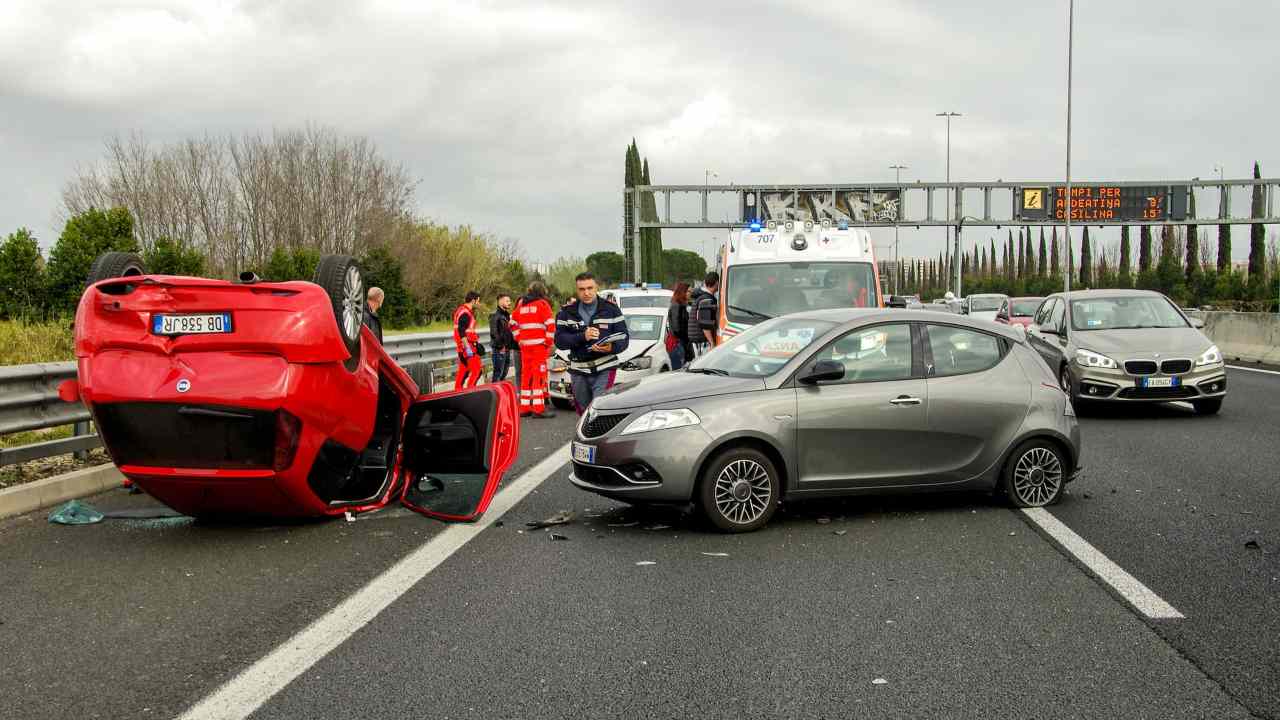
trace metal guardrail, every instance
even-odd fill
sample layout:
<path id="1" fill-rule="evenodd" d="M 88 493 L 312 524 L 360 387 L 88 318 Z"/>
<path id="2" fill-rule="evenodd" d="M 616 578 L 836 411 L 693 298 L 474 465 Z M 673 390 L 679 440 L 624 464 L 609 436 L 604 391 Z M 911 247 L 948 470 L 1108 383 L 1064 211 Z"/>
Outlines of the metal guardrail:
<path id="1" fill-rule="evenodd" d="M 89 431 L 90 414 L 82 403 L 66 403 L 59 398 L 57 388 L 63 381 L 76 378 L 76 362 L 0 366 L 0 436 L 75 424 L 75 434 L 71 437 L 8 448 L 0 448 L 0 467 L 73 452 L 78 454 L 102 445 L 99 436 Z M 433 378 L 455 361 L 456 355 L 451 332 L 385 336 L 383 346 L 394 360 L 402 366 L 424 363 L 431 365 Z M 480 332 L 481 341 L 487 342 L 489 334 L 487 329 Z"/>

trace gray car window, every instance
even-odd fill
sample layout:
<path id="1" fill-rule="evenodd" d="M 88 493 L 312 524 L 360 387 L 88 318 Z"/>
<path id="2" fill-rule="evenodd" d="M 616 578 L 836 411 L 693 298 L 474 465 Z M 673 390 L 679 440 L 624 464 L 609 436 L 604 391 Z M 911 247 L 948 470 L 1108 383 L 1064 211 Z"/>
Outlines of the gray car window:
<path id="1" fill-rule="evenodd" d="M 999 339 L 985 333 L 952 326 L 928 325 L 927 332 L 933 357 L 934 370 L 933 375 L 939 377 L 964 374 L 983 371 L 998 364 L 1003 354 L 1003 349 Z"/>
<path id="2" fill-rule="evenodd" d="M 1047 323 L 1047 327 L 1060 330 L 1065 328 L 1064 319 L 1066 305 L 1064 301 L 1060 298 L 1055 301 L 1053 308 L 1050 311 L 1050 316 Z"/>
<path id="3" fill-rule="evenodd" d="M 1037 312 L 1034 319 L 1034 324 L 1042 326 L 1046 324 L 1052 308 L 1057 301 L 1056 298 L 1049 298 L 1042 303 Z"/>
<path id="4" fill-rule="evenodd" d="M 814 360 L 833 360 L 844 365 L 846 374 L 843 380 L 830 384 L 900 380 L 910 379 L 912 375 L 912 344 L 909 324 L 897 323 L 855 330 L 839 338 L 815 355 Z"/>

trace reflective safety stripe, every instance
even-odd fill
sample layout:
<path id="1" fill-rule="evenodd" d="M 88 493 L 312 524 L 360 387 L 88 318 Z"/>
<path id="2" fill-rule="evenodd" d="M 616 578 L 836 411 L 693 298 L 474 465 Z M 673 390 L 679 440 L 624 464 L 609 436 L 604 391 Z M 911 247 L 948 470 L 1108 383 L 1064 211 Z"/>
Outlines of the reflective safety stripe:
<path id="1" fill-rule="evenodd" d="M 593 320 L 594 323 L 599 324 L 612 324 L 625 321 L 625 316 L 621 315 L 613 318 L 598 318 Z"/>
<path id="2" fill-rule="evenodd" d="M 529 323 L 520 323 L 517 327 L 524 329 L 542 329 L 543 325 L 541 323 L 531 322 Z"/>
<path id="3" fill-rule="evenodd" d="M 571 361 L 569 364 L 569 369 L 587 373 L 596 372 L 616 366 L 620 362 L 615 354 L 592 361 Z"/>
<path id="4" fill-rule="evenodd" d="M 547 344 L 545 338 L 534 338 L 532 339 L 522 339 L 518 342 L 522 346 L 543 345 Z"/>

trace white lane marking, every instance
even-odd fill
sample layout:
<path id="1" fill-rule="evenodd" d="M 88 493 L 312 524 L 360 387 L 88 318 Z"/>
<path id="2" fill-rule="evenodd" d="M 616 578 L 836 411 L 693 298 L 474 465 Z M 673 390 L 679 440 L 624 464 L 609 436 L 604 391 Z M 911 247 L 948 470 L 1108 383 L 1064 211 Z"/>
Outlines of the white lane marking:
<path id="1" fill-rule="evenodd" d="M 1256 368 L 1251 368 L 1240 366 L 1226 365 L 1227 368 L 1251 372 L 1280 375 L 1280 371 L 1271 370 Z"/>
<path id="2" fill-rule="evenodd" d="M 1132 605 L 1138 611 L 1151 619 L 1184 619 L 1182 614 L 1043 508 L 1023 508 L 1022 512 L 1032 521 Z"/>
<path id="3" fill-rule="evenodd" d="M 477 536 L 555 472 L 569 461 L 569 447 L 566 443 L 498 493 L 485 515 L 476 523 L 452 525 L 353 594 L 336 607 L 275 649 L 184 713 L 179 720 L 243 720 L 365 625 L 459 549 Z"/>

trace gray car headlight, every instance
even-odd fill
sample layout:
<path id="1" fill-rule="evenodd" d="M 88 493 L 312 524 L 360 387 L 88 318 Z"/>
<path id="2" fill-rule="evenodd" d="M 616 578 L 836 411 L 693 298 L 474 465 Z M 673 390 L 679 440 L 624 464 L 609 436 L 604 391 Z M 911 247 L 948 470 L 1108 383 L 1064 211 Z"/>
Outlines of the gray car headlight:
<path id="1" fill-rule="evenodd" d="M 632 359 L 621 364 L 621 369 L 629 371 L 636 370 L 642 370 L 651 369 L 653 358 L 649 356 L 644 356 Z"/>
<path id="2" fill-rule="evenodd" d="M 670 410 L 653 410 L 642 415 L 629 423 L 620 434 L 627 435 L 651 431 L 676 428 L 700 424 L 700 419 L 694 412 L 688 409 L 681 408 Z"/>
<path id="3" fill-rule="evenodd" d="M 1200 366 L 1218 364 L 1223 362 L 1223 357 L 1218 347 L 1215 345 L 1209 348 L 1197 359 L 1195 365 Z"/>
<path id="4" fill-rule="evenodd" d="M 1117 367 L 1117 363 L 1112 359 L 1104 355 L 1083 349 L 1076 350 L 1076 360 L 1079 365 L 1092 368 L 1102 368 L 1113 369 Z"/>

